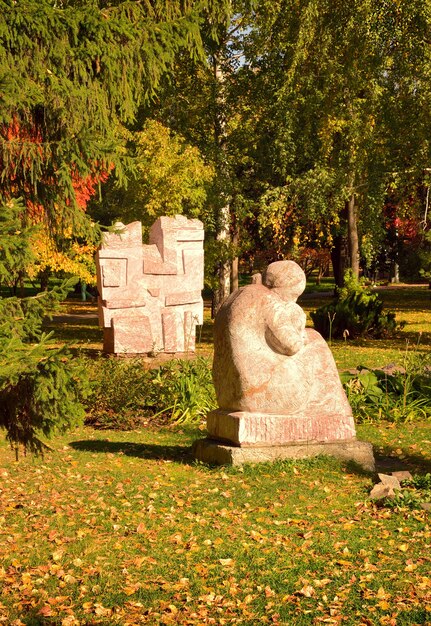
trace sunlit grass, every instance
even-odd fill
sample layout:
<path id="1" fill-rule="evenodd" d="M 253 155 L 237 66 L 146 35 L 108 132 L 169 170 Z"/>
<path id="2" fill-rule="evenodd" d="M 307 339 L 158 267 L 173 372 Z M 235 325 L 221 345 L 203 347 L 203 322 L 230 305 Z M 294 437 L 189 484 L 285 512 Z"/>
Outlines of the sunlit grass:
<path id="1" fill-rule="evenodd" d="M 391 363 L 402 365 L 407 351 L 415 350 L 419 353 L 427 353 L 431 351 L 431 291 L 425 286 L 401 287 L 395 286 L 378 289 L 379 295 L 384 302 L 386 310 L 396 311 L 397 322 L 405 322 L 404 326 L 395 337 L 388 339 L 359 339 L 331 340 L 330 345 L 339 370 L 354 368 L 359 365 L 375 368 L 384 366 Z M 331 300 L 331 295 L 315 297 L 306 297 L 300 302 L 307 314 L 308 324 L 312 326 L 309 313 Z"/>
<path id="2" fill-rule="evenodd" d="M 193 461 L 190 445 L 205 434 L 202 430 L 145 429 L 125 432 L 97 431 L 86 427 L 52 441 L 54 451 L 42 459 L 22 458 L 17 464 L 2 435 L 0 445 L 0 622 L 17 626 L 58 626 L 161 624 L 318 624 L 426 624 L 431 621 L 431 528 L 429 514 L 423 510 L 393 510 L 377 506 L 368 500 L 373 478 L 355 467 L 327 458 L 283 462 L 238 468 L 210 468 Z M 382 290 L 386 306 L 397 311 L 407 324 L 395 339 L 336 341 L 331 346 L 340 370 L 361 364 L 373 367 L 402 362 L 406 350 L 430 351 L 431 328 L 429 290 L 417 288 Z M 359 424 L 358 437 L 374 443 L 380 466 L 386 471 L 401 467 L 424 474 L 431 471 L 431 421 L 411 425 Z M 91 348 L 98 355 L 102 346 L 95 305 L 73 301 L 65 303 L 63 316 L 50 325 L 59 344 L 67 339 L 73 348 Z M 203 328 L 198 330 L 198 354 L 212 354 L 212 322 L 208 305 Z M 325 302 L 325 295 L 304 297 L 302 304 L 307 313 Z"/>
<path id="3" fill-rule="evenodd" d="M 402 623 L 425 623 L 431 609 L 430 552 L 431 530 L 426 511 L 380 509 L 368 500 L 372 478 L 331 458 L 283 462 L 238 468 L 209 468 L 194 462 L 189 449 L 192 441 L 203 434 L 199 431 L 139 430 L 130 432 L 94 431 L 86 427 L 54 441 L 55 451 L 42 460 L 22 459 L 17 465 L 5 444 L 0 442 L 0 585 L 0 623 L 34 625 L 131 624 L 261 624 L 360 623 L 390 624 L 394 616 Z M 431 423 L 412 426 L 359 426 L 359 435 L 375 442 L 384 455 L 403 459 L 406 467 L 419 472 L 431 471 Z"/>
<path id="4" fill-rule="evenodd" d="M 416 350 L 421 353 L 431 352 L 431 291 L 425 286 L 393 286 L 379 289 L 379 293 L 385 304 L 385 308 L 396 312 L 398 321 L 406 322 L 404 328 L 398 332 L 396 337 L 389 339 L 381 339 L 333 340 L 330 345 L 339 369 L 350 369 L 360 365 L 371 367 L 381 367 L 391 363 L 402 365 L 406 351 Z M 73 347 L 89 350 L 95 355 L 102 350 L 102 330 L 98 327 L 96 304 L 68 301 L 63 305 L 65 314 L 59 318 L 55 318 L 53 323 L 48 324 L 47 329 L 53 330 L 56 342 L 60 343 L 66 341 Z M 197 328 L 197 344 L 196 351 L 197 355 L 212 356 L 213 350 L 213 323 L 210 303 L 206 302 L 204 313 L 204 325 Z M 312 325 L 309 313 L 331 300 L 332 296 L 327 291 L 320 294 L 305 294 L 300 300 L 300 304 L 307 313 L 308 325 Z"/>

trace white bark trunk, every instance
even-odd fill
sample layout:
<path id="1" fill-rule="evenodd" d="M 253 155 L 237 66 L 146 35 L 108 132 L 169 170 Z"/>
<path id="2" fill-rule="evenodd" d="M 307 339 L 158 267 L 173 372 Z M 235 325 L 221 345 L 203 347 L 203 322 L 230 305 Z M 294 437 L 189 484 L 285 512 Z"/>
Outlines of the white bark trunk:
<path id="1" fill-rule="evenodd" d="M 223 92 L 223 88 L 224 78 L 223 69 L 218 59 L 214 57 L 214 74 L 216 81 L 217 92 L 216 99 L 216 108 L 214 122 L 215 140 L 219 156 L 219 170 L 218 175 L 222 177 L 226 170 L 225 157 L 223 145 L 226 132 L 226 127 L 223 112 L 225 100 Z M 218 282 L 218 286 L 215 290 L 213 298 L 213 315 L 215 315 L 224 301 L 230 295 L 231 277 L 231 267 L 229 261 L 220 261 L 217 270 Z M 219 211 L 218 220 L 218 229 L 216 235 L 216 240 L 228 245 L 231 239 L 230 232 L 231 219 L 230 212 L 230 199 L 226 196 L 226 202 Z"/>

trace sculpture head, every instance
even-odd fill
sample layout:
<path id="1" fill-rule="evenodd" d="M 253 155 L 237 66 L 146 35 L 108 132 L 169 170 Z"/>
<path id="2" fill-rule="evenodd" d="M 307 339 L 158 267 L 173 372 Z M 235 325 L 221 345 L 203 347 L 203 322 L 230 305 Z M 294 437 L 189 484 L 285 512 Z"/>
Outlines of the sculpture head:
<path id="1" fill-rule="evenodd" d="M 298 264 L 290 260 L 273 262 L 269 265 L 264 273 L 262 281 L 265 286 L 271 289 L 276 293 L 284 300 L 288 302 L 295 301 L 304 291 L 306 284 L 306 278 L 304 272 Z"/>

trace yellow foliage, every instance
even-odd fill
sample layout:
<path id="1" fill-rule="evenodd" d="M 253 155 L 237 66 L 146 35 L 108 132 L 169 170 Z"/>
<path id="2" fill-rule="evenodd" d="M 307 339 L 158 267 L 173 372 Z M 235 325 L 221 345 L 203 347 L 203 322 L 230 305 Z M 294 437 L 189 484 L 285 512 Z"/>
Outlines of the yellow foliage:
<path id="1" fill-rule="evenodd" d="M 143 220 L 144 214 L 153 220 L 160 215 L 186 214 L 190 217 L 199 217 L 207 197 L 207 186 L 212 180 L 215 174 L 213 167 L 205 163 L 197 148 L 189 145 L 183 138 L 155 120 L 148 120 L 141 132 L 133 133 L 136 144 L 136 161 L 137 177 L 129 183 L 128 192 L 136 208 L 134 217 Z"/>
<path id="2" fill-rule="evenodd" d="M 36 260 L 27 271 L 30 278 L 36 277 L 38 273 L 48 270 L 54 273 L 61 272 L 75 276 L 84 281 L 91 286 L 96 284 L 94 256 L 96 249 L 94 244 L 71 242 L 66 251 L 61 251 L 56 247 L 55 243 L 47 232 L 39 231 L 33 241 L 32 245 Z"/>
<path id="3" fill-rule="evenodd" d="M 331 116 L 327 116 L 324 120 L 325 122 L 319 131 L 318 135 L 322 143 L 325 158 L 329 157 L 333 146 L 334 136 L 338 134 L 343 134 L 348 127 L 348 123 L 346 119 Z"/>

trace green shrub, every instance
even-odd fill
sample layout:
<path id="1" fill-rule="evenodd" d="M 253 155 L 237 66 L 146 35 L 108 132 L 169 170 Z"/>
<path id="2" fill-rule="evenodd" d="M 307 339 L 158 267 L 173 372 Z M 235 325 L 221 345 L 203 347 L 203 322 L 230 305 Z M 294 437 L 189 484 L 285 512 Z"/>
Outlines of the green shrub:
<path id="1" fill-rule="evenodd" d="M 345 286 L 339 290 L 337 298 L 333 303 L 323 306 L 311 313 L 311 318 L 314 324 L 315 329 L 326 338 L 342 338 L 347 333 L 350 338 L 369 336 L 378 338 L 392 336 L 399 326 L 395 319 L 395 314 L 391 312 L 383 313 L 383 303 L 376 292 L 375 294 L 359 280 L 355 278 L 349 269 L 345 276 Z"/>
<path id="2" fill-rule="evenodd" d="M 431 492 L 431 473 L 428 473 L 424 475 L 416 475 L 409 479 L 402 481 L 402 487 L 411 487 L 417 489 L 426 491 Z"/>
<path id="3" fill-rule="evenodd" d="M 200 357 L 193 360 L 172 360 L 155 369 L 146 369 L 141 359 L 123 359 L 107 358 L 88 361 L 88 367 L 92 372 L 92 394 L 87 403 L 87 416 L 86 423 L 97 427 L 127 430 L 139 426 L 143 419 L 171 423 L 197 423 L 211 410 L 216 406 L 215 393 L 212 381 L 210 364 L 208 360 Z"/>
<path id="4" fill-rule="evenodd" d="M 7 439 L 18 457 L 20 447 L 31 453 L 40 454 L 48 447 L 44 439 L 50 437 L 56 430 L 63 431 L 81 421 L 84 415 L 84 409 L 80 400 L 87 394 L 87 378 L 79 363 L 63 348 L 53 348 L 50 339 L 51 335 L 43 332 L 43 321 L 53 313 L 76 281 L 65 281 L 50 292 L 44 292 L 31 297 L 23 298 L 14 297 L 0 298 L 0 429 L 5 430 Z M 26 274 L 27 265 L 32 262 L 34 255 L 30 245 L 36 229 L 28 225 L 23 218 L 25 208 L 20 200 L 11 200 L 0 205 L 0 281 L 15 290 Z"/>
<path id="5" fill-rule="evenodd" d="M 210 361 L 202 357 L 192 360 L 177 360 L 171 361 L 156 370 L 151 380 L 146 399 L 147 404 L 154 409 L 158 409 L 158 414 L 164 414 L 172 423 L 196 423 L 202 420 L 206 414 L 217 406 L 211 372 Z"/>
<path id="6" fill-rule="evenodd" d="M 359 366 L 357 374 L 344 373 L 340 375 L 355 417 L 358 422 L 383 420 L 394 422 L 406 422 L 424 419 L 431 417 L 431 377 L 430 356 L 419 354 L 415 352 L 410 353 L 406 352 L 403 368 L 389 373 L 378 369 L 372 370 Z"/>
<path id="7" fill-rule="evenodd" d="M 95 427 L 108 429 L 129 430 L 139 425 L 142 418 L 147 416 L 148 412 L 143 409 L 142 402 L 150 377 L 149 372 L 145 370 L 143 363 L 140 359 L 130 359 L 104 358 L 93 359 L 85 359 L 87 369 L 90 373 L 92 392 L 86 403 L 87 413 L 85 423 Z"/>
<path id="8" fill-rule="evenodd" d="M 431 503 L 431 474 L 428 473 L 424 475 L 414 475 L 411 479 L 403 480 L 401 483 L 402 491 L 396 491 L 394 496 L 385 499 L 384 504 L 390 508 L 398 508 L 421 509 L 424 502 Z"/>

